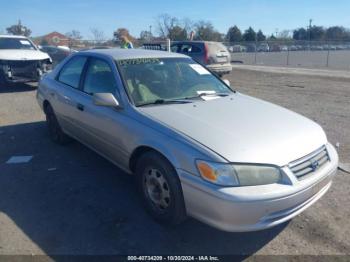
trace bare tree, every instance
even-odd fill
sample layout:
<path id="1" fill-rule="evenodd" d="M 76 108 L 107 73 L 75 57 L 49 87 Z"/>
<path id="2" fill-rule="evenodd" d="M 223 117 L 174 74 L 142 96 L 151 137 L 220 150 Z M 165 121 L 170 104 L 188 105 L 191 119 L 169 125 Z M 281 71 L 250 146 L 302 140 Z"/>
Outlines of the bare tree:
<path id="1" fill-rule="evenodd" d="M 71 47 L 75 45 L 82 39 L 82 35 L 81 35 L 80 31 L 76 30 L 71 30 L 73 31 L 68 32 L 65 34 L 66 36 L 69 40 L 69 46 Z"/>
<path id="2" fill-rule="evenodd" d="M 291 38 L 291 31 L 289 30 L 282 30 L 282 31 L 278 33 L 277 38 L 280 39 L 287 39 Z"/>
<path id="3" fill-rule="evenodd" d="M 156 19 L 156 28 L 160 36 L 164 38 L 168 37 L 170 31 L 176 26 L 180 26 L 180 22 L 178 18 L 171 16 L 168 14 L 160 14 Z"/>
<path id="4" fill-rule="evenodd" d="M 150 41 L 153 37 L 152 33 L 150 31 L 144 30 L 142 32 L 141 30 L 140 36 L 140 40 L 143 41 Z"/>
<path id="5" fill-rule="evenodd" d="M 100 43 L 104 41 L 105 39 L 105 35 L 103 31 L 97 28 L 90 28 L 90 31 L 93 37 L 93 39 L 95 42 L 96 43 Z"/>
<path id="6" fill-rule="evenodd" d="M 82 38 L 80 31 L 76 30 L 72 30 L 72 31 L 66 33 L 65 35 L 70 38 L 77 40 L 83 39 Z"/>
<path id="7" fill-rule="evenodd" d="M 214 41 L 219 41 L 219 42 L 223 40 L 223 38 L 222 34 L 217 31 L 214 27 L 212 23 L 208 21 L 200 20 L 194 25 L 195 31 L 194 40 Z"/>
<path id="8" fill-rule="evenodd" d="M 187 18 L 183 18 L 182 20 L 183 28 L 188 32 L 194 31 L 195 29 L 195 21 L 194 23 L 191 19 Z"/>

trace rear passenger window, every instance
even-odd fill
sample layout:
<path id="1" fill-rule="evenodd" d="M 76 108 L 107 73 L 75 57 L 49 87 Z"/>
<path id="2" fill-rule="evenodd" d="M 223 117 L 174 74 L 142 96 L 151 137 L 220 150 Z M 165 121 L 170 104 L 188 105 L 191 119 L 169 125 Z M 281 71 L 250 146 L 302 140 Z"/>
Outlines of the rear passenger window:
<path id="1" fill-rule="evenodd" d="M 78 56 L 73 58 L 65 65 L 64 66 L 59 75 L 58 81 L 59 81 L 70 86 L 74 88 L 78 88 L 79 86 L 80 78 L 87 58 L 82 56 Z"/>
<path id="2" fill-rule="evenodd" d="M 89 94 L 100 93 L 115 93 L 116 87 L 115 79 L 114 78 L 113 73 L 108 63 L 100 59 L 91 58 L 89 64 L 84 83 L 83 91 Z"/>
<path id="3" fill-rule="evenodd" d="M 182 45 L 181 49 L 181 53 L 201 53 L 201 49 L 198 47 L 194 45 L 193 45 L 186 44 Z"/>

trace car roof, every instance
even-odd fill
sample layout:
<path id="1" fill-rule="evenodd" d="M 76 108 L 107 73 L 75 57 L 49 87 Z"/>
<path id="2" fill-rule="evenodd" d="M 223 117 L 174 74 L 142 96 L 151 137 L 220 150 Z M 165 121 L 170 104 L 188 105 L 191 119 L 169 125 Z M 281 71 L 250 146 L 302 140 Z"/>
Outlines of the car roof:
<path id="1" fill-rule="evenodd" d="M 27 39 L 28 38 L 24 36 L 12 35 L 0 35 L 0 38 L 16 38 L 23 39 L 23 38 Z"/>
<path id="2" fill-rule="evenodd" d="M 106 55 L 111 57 L 115 60 L 129 59 L 146 58 L 188 58 L 188 56 L 176 53 L 169 52 L 163 51 L 150 50 L 138 49 L 129 49 L 113 48 L 111 49 L 97 49 L 81 51 L 80 52 L 88 54 L 99 54 Z"/>

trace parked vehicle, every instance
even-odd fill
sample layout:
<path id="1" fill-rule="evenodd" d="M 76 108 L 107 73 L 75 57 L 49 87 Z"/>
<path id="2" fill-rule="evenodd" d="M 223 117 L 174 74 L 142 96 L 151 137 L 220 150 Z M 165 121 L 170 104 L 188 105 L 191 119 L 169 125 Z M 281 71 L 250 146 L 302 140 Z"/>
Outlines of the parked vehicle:
<path id="1" fill-rule="evenodd" d="M 270 50 L 270 48 L 268 44 L 266 43 L 262 43 L 258 46 L 257 51 L 260 52 L 269 52 Z"/>
<path id="2" fill-rule="evenodd" d="M 268 51 L 275 52 L 288 51 L 288 47 L 285 45 L 272 44 L 271 46 L 270 44 L 270 50 Z"/>
<path id="3" fill-rule="evenodd" d="M 24 82 L 29 81 L 38 81 L 43 74 L 51 70 L 52 59 L 47 54 L 42 52 L 27 38 L 23 36 L 4 35 L 0 35 L 0 83 Z"/>
<path id="4" fill-rule="evenodd" d="M 142 48 L 149 50 L 156 50 L 163 51 L 167 51 L 167 47 L 165 42 L 153 42 L 151 43 L 147 42 L 142 45 Z"/>
<path id="5" fill-rule="evenodd" d="M 227 48 L 222 44 L 218 42 L 200 41 L 182 41 L 180 42 L 176 42 L 171 45 L 172 52 L 181 53 L 189 56 L 193 58 L 197 62 L 203 65 L 220 76 L 230 73 L 232 70 L 231 61 L 231 57 L 229 52 Z"/>
<path id="6" fill-rule="evenodd" d="M 345 50 L 348 48 L 344 45 L 337 45 L 336 48 L 336 50 Z"/>
<path id="7" fill-rule="evenodd" d="M 320 45 L 312 45 L 311 48 L 311 50 L 316 51 L 322 51 L 323 49 L 324 48 Z"/>
<path id="8" fill-rule="evenodd" d="M 289 50 L 292 51 L 297 51 L 298 49 L 298 47 L 294 45 L 290 45 L 292 46 L 289 46 Z"/>
<path id="9" fill-rule="evenodd" d="M 68 48 L 57 46 L 39 46 L 40 50 L 48 54 L 51 58 L 54 66 L 61 62 L 64 59 L 72 53 L 75 52 L 75 51 L 67 47 Z"/>
<path id="10" fill-rule="evenodd" d="M 257 50 L 256 44 L 249 43 L 247 44 L 246 45 L 247 52 L 256 52 Z"/>
<path id="11" fill-rule="evenodd" d="M 230 88 L 227 81 L 221 80 L 191 58 L 180 54 L 159 51 L 109 49 L 78 52 L 56 67 L 53 72 L 44 76 L 37 91 L 38 102 L 45 113 L 50 136 L 57 143 L 65 143 L 72 137 L 85 144 L 130 174 L 135 174 L 139 190 L 147 210 L 157 221 L 173 224 L 180 223 L 189 215 L 217 228 L 228 231 L 253 231 L 271 227 L 289 220 L 310 206 L 323 196 L 330 187 L 338 165 L 337 151 L 328 141 L 322 128 L 311 120 L 278 106 L 240 93 Z"/>
<path id="12" fill-rule="evenodd" d="M 270 44 L 270 51 L 273 52 L 280 52 L 281 50 L 280 45 L 276 44 L 272 44 L 271 46 Z"/>
<path id="13" fill-rule="evenodd" d="M 229 51 L 233 53 L 246 52 L 246 47 L 241 45 L 234 45 L 230 47 L 229 46 Z"/>
<path id="14" fill-rule="evenodd" d="M 308 49 L 304 46 L 300 45 L 296 45 L 295 47 L 297 51 L 307 50 Z"/>
<path id="15" fill-rule="evenodd" d="M 281 45 L 280 48 L 281 51 L 288 51 L 288 46 L 284 45 Z"/>

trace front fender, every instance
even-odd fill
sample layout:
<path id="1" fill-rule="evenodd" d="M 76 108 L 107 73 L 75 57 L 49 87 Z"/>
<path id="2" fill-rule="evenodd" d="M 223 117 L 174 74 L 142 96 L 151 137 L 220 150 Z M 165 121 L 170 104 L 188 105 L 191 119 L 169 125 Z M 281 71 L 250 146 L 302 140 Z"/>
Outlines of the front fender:
<path id="1" fill-rule="evenodd" d="M 187 140 L 179 136 L 175 138 L 163 133 L 150 128 L 142 129 L 143 135 L 138 137 L 133 143 L 133 147 L 131 155 L 137 150 L 141 147 L 146 147 L 154 150 L 158 152 L 164 156 L 172 164 L 175 169 L 181 169 L 195 175 L 199 175 L 195 163 L 195 159 L 213 160 L 212 154 L 206 154 L 204 150 L 200 150 L 195 144 L 192 144 Z M 218 161 L 220 159 L 215 159 Z"/>

